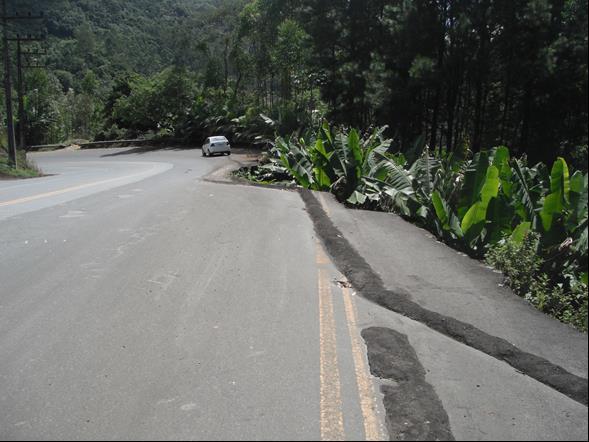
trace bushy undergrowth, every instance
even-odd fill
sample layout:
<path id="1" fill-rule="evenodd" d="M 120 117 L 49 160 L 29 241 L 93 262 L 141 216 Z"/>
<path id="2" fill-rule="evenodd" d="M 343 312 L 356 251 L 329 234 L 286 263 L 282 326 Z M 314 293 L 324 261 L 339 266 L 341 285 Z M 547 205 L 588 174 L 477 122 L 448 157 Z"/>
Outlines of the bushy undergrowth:
<path id="1" fill-rule="evenodd" d="M 8 165 L 8 157 L 4 149 L 0 147 L 0 177 L 27 178 L 37 177 L 42 175 L 41 171 L 32 160 L 27 159 L 25 152 L 19 150 L 17 153 L 17 169 Z"/>
<path id="2" fill-rule="evenodd" d="M 489 256 L 500 267 L 516 261 L 509 253 L 528 252 L 530 262 L 522 263 L 520 274 L 510 265 L 504 269 L 515 291 L 521 293 L 524 287 L 532 287 L 533 292 L 523 294 L 532 304 L 564 321 L 586 329 L 586 296 L 582 292 L 587 279 L 587 174 L 580 171 L 571 173 L 565 160 L 559 157 L 549 170 L 542 162 L 530 167 L 525 158 L 511 158 L 509 150 L 502 146 L 462 158 L 452 154 L 437 156 L 421 141 L 404 153 L 390 153 L 390 141 L 383 138 L 384 129 L 379 129 L 363 134 L 353 129 L 333 129 L 325 122 L 316 133 L 297 138 L 278 138 L 269 161 L 247 171 L 248 178 L 267 182 L 292 180 L 307 189 L 331 191 L 341 202 L 362 208 L 392 211 L 428 229 L 445 242 L 479 259 Z M 533 254 L 523 247 L 524 238 L 536 238 Z M 526 276 L 522 271 L 527 268 L 530 274 Z"/>
<path id="3" fill-rule="evenodd" d="M 539 239 L 539 234 L 528 233 L 522 241 L 517 241 L 510 238 L 501 242 L 490 249 L 486 257 L 486 261 L 504 274 L 506 283 L 517 294 L 523 297 L 540 310 L 554 316 L 564 322 L 569 323 L 582 330 L 587 331 L 588 298 L 587 291 L 587 281 L 580 280 L 573 274 L 563 273 L 558 283 L 542 270 L 546 263 L 538 253 Z"/>

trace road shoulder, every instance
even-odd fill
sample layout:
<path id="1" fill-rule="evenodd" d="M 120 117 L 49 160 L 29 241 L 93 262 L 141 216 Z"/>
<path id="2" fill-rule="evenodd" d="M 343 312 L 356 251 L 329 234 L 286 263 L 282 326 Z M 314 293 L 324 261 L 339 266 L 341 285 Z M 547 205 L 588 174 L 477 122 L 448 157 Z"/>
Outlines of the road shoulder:
<path id="1" fill-rule="evenodd" d="M 420 407 L 425 421 L 439 426 L 436 435 L 444 428 L 442 410 L 447 411 L 451 428 L 444 430 L 458 439 L 583 439 L 587 429 L 587 390 L 586 369 L 587 336 L 542 314 L 500 285 L 501 278 L 490 269 L 436 241 L 425 232 L 393 215 L 346 209 L 328 194 L 300 190 L 317 232 L 338 268 L 350 281 L 361 298 L 361 321 L 373 375 L 381 378 L 390 437 L 403 437 L 403 426 L 412 422 L 398 414 L 399 395 L 408 379 L 402 371 L 404 360 L 391 359 L 381 345 L 386 336 L 393 334 L 414 347 L 417 357 L 414 362 L 423 364 L 427 374 L 416 383 L 421 386 L 431 384 L 443 403 L 439 413 Z M 491 321 L 479 323 L 476 315 L 503 315 L 503 322 L 514 326 L 498 326 Z M 408 268 L 410 278 L 430 284 L 399 284 Z M 459 286 L 463 291 L 458 298 L 443 284 Z M 382 378 L 383 365 L 376 355 L 391 363 L 384 371 L 394 375 Z M 530 327 L 521 337 L 517 335 L 522 322 Z M 468 309 L 452 309 L 457 303 L 467 301 Z M 412 429 L 427 434 L 428 425 Z M 437 305 L 445 302 L 450 310 L 436 309 Z M 554 334 L 544 343 L 542 336 L 547 333 Z M 436 304 L 424 296 L 440 298 Z M 420 289 L 419 296 L 414 296 L 412 288 Z M 460 279 L 464 273 L 471 285 Z M 441 273 L 440 283 L 432 279 Z M 479 302 L 483 296 L 488 304 Z M 518 346 L 511 342 L 513 335 Z"/>

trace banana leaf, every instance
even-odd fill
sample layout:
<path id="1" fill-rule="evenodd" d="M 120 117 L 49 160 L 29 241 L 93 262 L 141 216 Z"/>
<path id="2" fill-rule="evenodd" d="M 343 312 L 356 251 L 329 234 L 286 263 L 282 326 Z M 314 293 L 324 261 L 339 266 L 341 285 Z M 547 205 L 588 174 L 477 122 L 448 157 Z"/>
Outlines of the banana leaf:
<path id="1" fill-rule="evenodd" d="M 542 226 L 545 232 L 551 231 L 555 218 L 563 214 L 566 205 L 568 205 L 569 200 L 570 184 L 568 168 L 564 159 L 560 157 L 554 162 L 550 177 L 550 193 L 544 197 L 544 199 L 541 210 L 539 214 L 542 222 Z"/>
<path id="2" fill-rule="evenodd" d="M 347 200 L 348 203 L 355 205 L 361 205 L 365 203 L 367 199 L 367 195 L 364 194 L 358 191 L 354 191 L 351 195 Z"/>
<path id="3" fill-rule="evenodd" d="M 452 232 L 458 238 L 462 238 L 463 234 L 458 217 L 453 213 L 451 211 L 448 204 L 441 196 L 437 190 L 432 193 L 432 202 L 437 217 L 441 224 L 443 230 Z"/>
<path id="4" fill-rule="evenodd" d="M 465 215 L 462 219 L 461 224 L 462 231 L 467 234 L 472 227 L 485 222 L 486 220 L 487 210 L 490 200 L 497 197 L 500 183 L 499 176 L 499 170 L 494 166 L 489 166 L 487 171 L 486 178 L 480 190 L 479 199 L 470 207 Z"/>
<path id="5" fill-rule="evenodd" d="M 513 166 L 513 179 L 516 189 L 513 194 L 513 202 L 516 208 L 517 213 L 522 220 L 529 221 L 536 225 L 536 209 L 540 195 L 544 193 L 543 185 L 534 182 L 534 177 L 529 174 L 538 172 L 536 168 L 531 169 L 525 168 L 518 159 L 514 159 L 512 164 Z"/>
<path id="6" fill-rule="evenodd" d="M 570 230 L 576 227 L 581 219 L 587 214 L 588 197 L 587 174 L 583 175 L 580 171 L 576 171 L 570 178 L 570 191 L 569 195 L 571 212 L 567 223 Z"/>
<path id="7" fill-rule="evenodd" d="M 504 146 L 501 146 L 496 149 L 493 160 L 493 165 L 499 170 L 499 174 L 501 185 L 501 191 L 509 198 L 511 198 L 513 186 L 512 179 L 513 172 L 511 167 L 509 163 L 510 161 L 510 154 L 508 148 Z"/>
<path id="8" fill-rule="evenodd" d="M 511 235 L 513 231 L 513 225 L 516 215 L 514 207 L 503 193 L 499 193 L 497 197 L 491 199 L 489 203 L 486 215 L 486 226 L 487 234 L 486 241 L 493 245 L 502 239 Z"/>
<path id="9" fill-rule="evenodd" d="M 430 155 L 429 148 L 426 146 L 421 156 L 413 164 L 409 169 L 409 173 L 417 180 L 419 189 L 425 198 L 429 198 L 434 188 L 434 180 L 433 178 L 441 165 L 440 161 Z"/>
<path id="10" fill-rule="evenodd" d="M 526 236 L 529 232 L 531 228 L 531 222 L 527 221 L 523 221 L 525 222 L 520 223 L 513 231 L 511 235 L 511 239 L 514 243 L 518 244 L 522 244 Z"/>
<path id="11" fill-rule="evenodd" d="M 489 164 L 489 152 L 484 151 L 476 154 L 474 159 L 467 163 L 467 167 L 465 172 L 463 184 L 460 193 L 460 198 L 457 211 L 459 218 L 463 219 L 466 214 L 479 199 L 482 187 L 483 187 L 486 181 Z"/>
<path id="12" fill-rule="evenodd" d="M 409 188 L 413 189 L 413 178 L 408 171 L 385 156 L 381 155 L 382 160 L 379 167 L 382 171 L 386 171 L 387 175 L 382 181 L 394 188 L 400 190 Z"/>

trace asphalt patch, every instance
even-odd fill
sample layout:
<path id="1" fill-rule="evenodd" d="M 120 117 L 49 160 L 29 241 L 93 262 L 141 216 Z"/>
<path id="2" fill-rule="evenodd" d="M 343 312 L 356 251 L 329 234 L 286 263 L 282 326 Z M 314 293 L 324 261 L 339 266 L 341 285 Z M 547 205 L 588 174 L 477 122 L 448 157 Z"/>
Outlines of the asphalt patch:
<path id="1" fill-rule="evenodd" d="M 424 308 L 410 299 L 409 294 L 386 289 L 380 277 L 346 239 L 333 223 L 311 191 L 301 188 L 299 192 L 304 202 L 317 232 L 338 269 L 352 284 L 361 296 L 383 307 L 417 321 L 442 334 L 500 360 L 504 361 L 519 371 L 560 392 L 583 405 L 588 405 L 588 380 L 573 374 L 561 367 L 541 357 L 523 351 L 506 340 L 489 334 L 472 325 Z"/>
<path id="2" fill-rule="evenodd" d="M 442 440 L 455 440 L 452 434 L 447 414 L 433 387 L 426 380 L 426 373 L 406 335 L 391 329 L 378 327 L 363 329 L 362 334 L 367 346 L 368 357 L 371 373 L 379 378 L 394 381 L 389 385 L 382 385 L 381 390 L 384 395 L 384 405 L 387 412 L 386 424 L 391 440 L 412 440 L 419 441 Z"/>

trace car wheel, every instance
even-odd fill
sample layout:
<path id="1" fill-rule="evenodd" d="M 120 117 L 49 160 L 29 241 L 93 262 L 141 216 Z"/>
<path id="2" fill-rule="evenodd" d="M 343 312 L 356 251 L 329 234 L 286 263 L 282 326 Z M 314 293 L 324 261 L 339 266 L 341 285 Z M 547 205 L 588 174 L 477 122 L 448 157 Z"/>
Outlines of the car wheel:
<path id="1" fill-rule="evenodd" d="M 201 153 L 203 157 L 206 157 L 206 154 L 204 149 L 205 148 L 201 149 Z"/>

